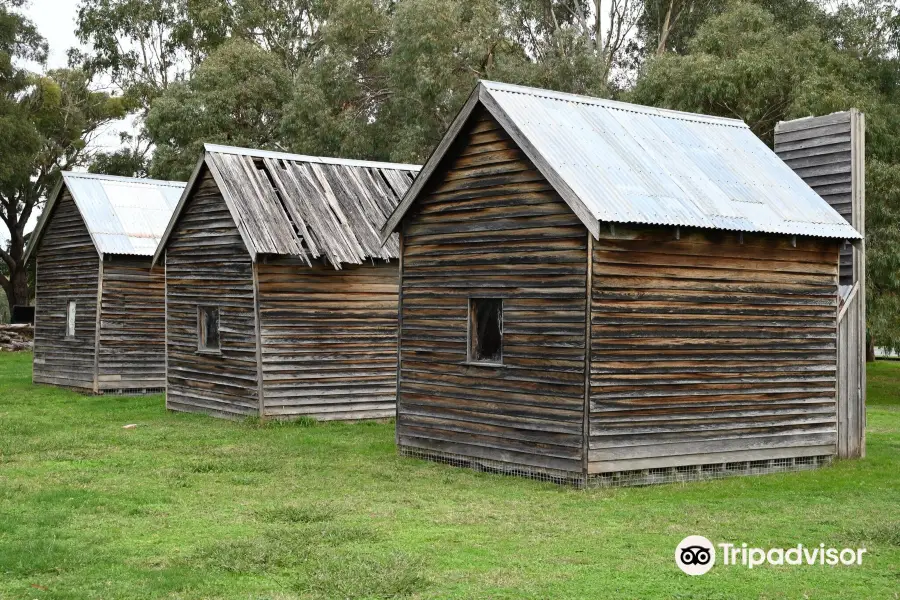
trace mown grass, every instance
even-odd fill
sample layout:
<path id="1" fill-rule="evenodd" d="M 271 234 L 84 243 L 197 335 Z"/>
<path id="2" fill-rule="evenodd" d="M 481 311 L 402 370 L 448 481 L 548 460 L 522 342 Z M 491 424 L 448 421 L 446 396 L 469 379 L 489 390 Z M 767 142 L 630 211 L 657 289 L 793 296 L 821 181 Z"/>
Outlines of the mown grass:
<path id="1" fill-rule="evenodd" d="M 30 383 L 30 354 L 0 355 L 0 598 L 239 598 L 243 599 L 342 598 L 899 598 L 900 574 L 900 363 L 878 363 L 869 371 L 868 456 L 864 461 L 844 461 L 820 471 L 644 488 L 582 491 L 396 457 L 391 423 L 258 425 L 165 412 L 162 397 L 90 397 Z M 764 567 L 752 569 L 717 566 L 705 577 L 687 577 L 674 567 L 674 546 L 689 533 L 766 548 L 805 544 L 869 549 L 861 567 Z"/>

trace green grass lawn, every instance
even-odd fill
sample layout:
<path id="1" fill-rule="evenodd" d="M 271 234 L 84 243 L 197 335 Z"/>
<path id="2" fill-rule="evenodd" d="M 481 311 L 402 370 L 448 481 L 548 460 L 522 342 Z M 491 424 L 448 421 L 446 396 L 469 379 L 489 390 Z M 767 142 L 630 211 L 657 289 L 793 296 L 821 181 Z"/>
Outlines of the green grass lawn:
<path id="1" fill-rule="evenodd" d="M 900 363 L 879 362 L 869 372 L 868 457 L 816 471 L 657 487 L 580 491 L 518 478 L 495 476 L 395 456 L 392 423 L 260 425 L 165 412 L 162 397 L 91 397 L 30 383 L 30 354 L 0 354 L 0 598 L 511 598 L 900 598 Z M 674 546 L 689 533 L 766 548 L 797 545 L 868 548 L 862 567 L 727 567 L 719 565 L 703 577 L 687 577 L 674 566 Z"/>

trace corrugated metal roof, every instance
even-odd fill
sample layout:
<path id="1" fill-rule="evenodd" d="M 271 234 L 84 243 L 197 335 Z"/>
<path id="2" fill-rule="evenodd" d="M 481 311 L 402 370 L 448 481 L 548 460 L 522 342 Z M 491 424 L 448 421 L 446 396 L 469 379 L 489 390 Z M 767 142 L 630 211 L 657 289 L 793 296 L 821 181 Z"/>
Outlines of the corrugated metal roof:
<path id="1" fill-rule="evenodd" d="M 184 188 L 186 183 L 83 173 L 63 172 L 60 185 L 48 201 L 29 247 L 29 255 L 39 242 L 48 219 L 63 187 L 67 188 L 81 215 L 99 253 L 106 254 L 153 256 L 159 242 Z"/>
<path id="2" fill-rule="evenodd" d="M 742 121 L 667 110 L 482 80 L 467 109 L 470 113 L 477 102 L 485 106 L 549 179 L 556 180 L 559 191 L 592 232 L 598 222 L 654 224 L 854 239 L 861 236 L 766 146 Z M 421 187 L 418 181 L 386 226 L 393 230 Z M 424 168 L 422 180 L 428 176 L 442 156 L 435 154 Z"/>
<path id="3" fill-rule="evenodd" d="M 414 165 L 326 158 L 212 145 L 207 145 L 204 159 L 195 172 L 194 180 L 204 165 L 210 169 L 234 218 L 243 239 L 252 255 L 265 254 L 301 257 L 309 263 L 314 258 L 324 257 L 338 270 L 342 264 L 360 264 L 371 258 L 388 260 L 399 256 L 399 242 L 395 236 L 382 246 L 379 230 L 410 186 L 420 166 Z M 172 219 L 163 241 L 164 245 L 190 192 L 189 188 Z"/>

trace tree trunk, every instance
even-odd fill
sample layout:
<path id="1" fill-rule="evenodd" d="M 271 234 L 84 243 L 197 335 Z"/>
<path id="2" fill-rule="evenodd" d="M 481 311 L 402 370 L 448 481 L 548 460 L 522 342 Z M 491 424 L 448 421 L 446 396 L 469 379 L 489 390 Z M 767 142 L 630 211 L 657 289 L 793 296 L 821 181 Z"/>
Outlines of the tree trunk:
<path id="1" fill-rule="evenodd" d="M 28 305 L 30 297 L 28 282 L 27 270 L 25 266 L 18 262 L 16 267 L 9 276 L 9 280 L 2 287 L 3 291 L 5 292 L 10 310 L 15 306 L 22 305 Z"/>
<path id="2" fill-rule="evenodd" d="M 661 56 L 666 53 L 667 40 L 670 32 L 673 8 L 674 8 L 674 0 L 670 0 L 668 8 L 661 28 L 659 32 L 657 49 L 656 50 L 656 56 Z"/>
<path id="3" fill-rule="evenodd" d="M 17 305 L 28 305 L 29 301 L 29 293 L 27 273 L 27 269 L 25 265 L 20 262 L 10 276 L 10 283 L 8 297 L 10 308 Z"/>
<path id="4" fill-rule="evenodd" d="M 5 263 L 9 273 L 7 283 L 3 286 L 6 293 L 10 310 L 15 306 L 22 305 L 28 305 L 30 297 L 28 282 L 28 269 L 24 260 L 25 250 L 25 239 L 23 234 L 22 227 L 16 226 L 10 228 L 11 240 Z"/>
<path id="5" fill-rule="evenodd" d="M 875 345 L 874 340 L 871 336 L 867 336 L 866 347 L 866 362 L 875 362 L 876 358 L 875 355 Z"/>

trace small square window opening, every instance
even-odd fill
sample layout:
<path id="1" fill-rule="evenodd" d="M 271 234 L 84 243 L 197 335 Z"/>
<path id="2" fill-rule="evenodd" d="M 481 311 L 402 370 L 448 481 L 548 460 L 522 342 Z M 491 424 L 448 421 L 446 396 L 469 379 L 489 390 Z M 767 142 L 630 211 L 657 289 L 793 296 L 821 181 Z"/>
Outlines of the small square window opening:
<path id="1" fill-rule="evenodd" d="M 219 312 L 219 308 L 208 306 L 198 306 L 198 349 L 201 351 L 209 351 L 216 352 L 220 351 Z"/>
<path id="2" fill-rule="evenodd" d="M 67 301 L 65 328 L 65 338 L 75 338 L 76 307 L 76 301 L 72 300 Z"/>
<path id="3" fill-rule="evenodd" d="M 502 363 L 503 308 L 501 299 L 471 298 L 469 308 L 469 360 L 473 362 Z"/>

